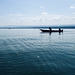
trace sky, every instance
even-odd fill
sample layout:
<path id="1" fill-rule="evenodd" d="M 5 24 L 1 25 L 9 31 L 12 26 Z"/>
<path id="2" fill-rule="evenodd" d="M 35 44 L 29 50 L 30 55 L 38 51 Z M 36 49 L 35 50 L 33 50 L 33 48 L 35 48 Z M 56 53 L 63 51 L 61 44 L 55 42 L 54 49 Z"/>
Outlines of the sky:
<path id="1" fill-rule="evenodd" d="M 30 26 L 34 25 L 32 26 L 36 26 L 39 25 L 37 26 L 50 25 L 71 25 L 73 24 L 74 26 L 75 22 L 75 0 L 0 0 L 0 26 L 14 26 L 12 25 L 17 26 L 19 25 L 24 26 Z"/>

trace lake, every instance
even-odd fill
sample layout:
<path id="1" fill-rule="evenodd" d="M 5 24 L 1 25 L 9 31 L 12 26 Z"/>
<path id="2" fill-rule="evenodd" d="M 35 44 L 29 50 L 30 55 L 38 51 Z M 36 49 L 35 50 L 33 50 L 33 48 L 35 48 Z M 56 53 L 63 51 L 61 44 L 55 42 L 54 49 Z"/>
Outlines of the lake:
<path id="1" fill-rule="evenodd" d="M 48 33 L 43 33 L 38 29 L 0 29 L 0 75 L 75 75 L 75 29 L 64 29 L 63 33 L 50 33 L 52 34 Z"/>

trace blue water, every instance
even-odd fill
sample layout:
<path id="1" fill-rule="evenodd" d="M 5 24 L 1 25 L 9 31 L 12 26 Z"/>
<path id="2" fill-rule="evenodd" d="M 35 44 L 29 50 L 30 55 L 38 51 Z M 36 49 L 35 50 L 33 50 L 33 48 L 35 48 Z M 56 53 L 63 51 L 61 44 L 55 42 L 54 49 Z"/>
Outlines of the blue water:
<path id="1" fill-rule="evenodd" d="M 38 29 L 0 29 L 0 75 L 75 75 L 75 30 L 73 29 L 64 29 L 64 32 L 59 34 L 60 33 L 43 33 Z"/>

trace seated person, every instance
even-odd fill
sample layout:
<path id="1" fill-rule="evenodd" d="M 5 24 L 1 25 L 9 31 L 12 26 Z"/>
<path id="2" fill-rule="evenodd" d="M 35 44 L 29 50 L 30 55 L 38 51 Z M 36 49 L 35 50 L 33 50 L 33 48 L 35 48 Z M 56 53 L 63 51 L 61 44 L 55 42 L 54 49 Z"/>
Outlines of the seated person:
<path id="1" fill-rule="evenodd" d="M 49 27 L 49 28 L 51 32 L 51 27 Z"/>

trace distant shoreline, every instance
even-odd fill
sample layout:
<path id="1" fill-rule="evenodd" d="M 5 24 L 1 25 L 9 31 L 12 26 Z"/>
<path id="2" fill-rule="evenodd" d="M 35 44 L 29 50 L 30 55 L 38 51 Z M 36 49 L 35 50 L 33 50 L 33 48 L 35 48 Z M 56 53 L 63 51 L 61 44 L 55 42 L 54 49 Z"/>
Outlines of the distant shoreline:
<path id="1" fill-rule="evenodd" d="M 60 28 L 65 29 L 75 29 L 75 26 L 27 26 L 29 27 L 25 26 L 27 27 L 0 27 L 0 29 L 43 29 L 41 28 L 48 29 L 50 27 L 56 29 Z"/>

